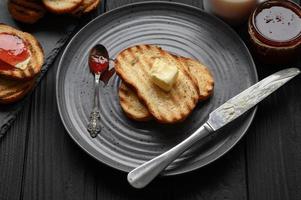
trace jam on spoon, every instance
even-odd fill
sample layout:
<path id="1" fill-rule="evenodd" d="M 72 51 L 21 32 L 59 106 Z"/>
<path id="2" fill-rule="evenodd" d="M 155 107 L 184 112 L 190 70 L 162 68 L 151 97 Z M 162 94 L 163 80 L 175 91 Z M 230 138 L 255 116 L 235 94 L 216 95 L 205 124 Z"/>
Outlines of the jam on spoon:
<path id="1" fill-rule="evenodd" d="M 87 128 L 92 138 L 95 138 L 100 131 L 101 131 L 99 119 L 100 119 L 99 98 L 99 91 L 100 83 L 99 83 L 101 75 L 104 71 L 106 71 L 109 65 L 109 57 L 107 49 L 102 45 L 98 44 L 97 44 L 90 50 L 89 59 L 89 66 L 90 70 L 94 75 L 95 79 L 94 98 L 94 103 L 92 113 L 91 111 L 89 122 Z"/>

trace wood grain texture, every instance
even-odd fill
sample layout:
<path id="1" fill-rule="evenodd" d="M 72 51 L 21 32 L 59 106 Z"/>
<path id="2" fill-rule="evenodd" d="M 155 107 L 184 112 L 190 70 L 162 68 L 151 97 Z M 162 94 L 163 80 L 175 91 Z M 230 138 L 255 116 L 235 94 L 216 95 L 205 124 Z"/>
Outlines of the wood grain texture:
<path id="1" fill-rule="evenodd" d="M 278 90 L 265 100 L 259 104 L 257 113 L 254 121 L 246 137 L 247 145 L 246 155 L 248 179 L 248 199 L 253 200 L 257 199 L 274 200 L 297 200 L 301 199 L 301 175 L 300 171 L 301 165 L 301 161 L 300 157 L 301 153 L 301 92 L 300 88 L 301 82 L 301 77 L 300 75 L 291 81 Z M 277 71 L 286 67 L 301 67 L 301 59 L 296 57 L 297 61 L 287 66 L 267 66 L 259 62 L 255 59 L 259 77 L 261 79 Z M 300 5 L 300 0 L 293 1 Z M 247 41 L 245 33 L 243 38 Z"/>
<path id="2" fill-rule="evenodd" d="M 0 199 L 78 199 L 95 199 L 96 189 L 94 185 L 94 177 L 90 175 L 89 163 L 93 160 L 80 150 L 70 139 L 66 133 L 60 121 L 57 109 L 55 95 L 55 82 L 56 68 L 59 64 L 55 62 L 47 76 L 33 94 L 32 101 L 20 115 L 4 140 L 0 142 Z M 54 38 L 49 37 L 49 41 L 42 40 L 45 45 Z M 84 23 L 91 18 L 88 15 L 86 19 L 80 20 Z M 99 13 L 103 10 L 105 6 L 101 6 Z M 75 166 L 75 168 L 70 167 L 70 165 Z M 61 30 L 57 27 L 58 32 Z M 83 162 L 86 166 L 81 165 Z"/>
<path id="3" fill-rule="evenodd" d="M 299 89 L 301 84 L 301 79 L 300 75 L 277 91 L 259 105 L 259 109 L 252 127 L 247 136 L 247 153 L 248 173 L 249 199 L 256 199 L 279 200 L 287 199 L 294 200 L 301 199 L 301 176 L 300 172 L 301 164 L 300 156 L 301 150 L 301 137 L 300 133 L 301 129 L 301 90 Z M 257 65 L 260 77 L 264 77 L 278 70 L 271 66 Z M 297 66 L 300 66 L 300 62 Z"/>
<path id="4" fill-rule="evenodd" d="M 208 200 L 219 199 L 236 199 L 240 200 L 247 199 L 245 180 L 244 173 L 245 173 L 244 162 L 244 156 L 242 152 L 244 152 L 244 143 L 242 142 L 221 159 L 214 163 L 206 167 L 196 171 L 183 175 L 171 177 L 158 178 L 148 186 L 142 190 L 138 190 L 131 187 L 126 180 L 126 174 L 115 171 L 104 167 L 99 170 L 97 174 L 97 196 L 99 200 L 104 199 L 114 200 L 118 199 L 135 200 L 145 199 L 150 200 L 156 199 L 161 200 L 170 200 L 177 199 L 181 200 L 196 199 Z"/>
<path id="5" fill-rule="evenodd" d="M 30 121 L 28 125 L 28 138 L 26 160 L 24 164 L 23 187 L 21 196 L 25 199 L 95 199 L 95 193 L 94 178 L 91 173 L 90 166 L 92 159 L 80 150 L 69 137 L 60 121 L 59 115 L 56 107 L 55 88 L 55 74 L 58 63 L 54 62 L 54 67 L 50 70 L 40 86 L 36 90 L 32 99 L 30 113 Z"/>
<path id="6" fill-rule="evenodd" d="M 244 147 L 243 143 L 236 147 L 228 154 L 218 161 L 209 166 L 191 173 L 179 176 L 173 177 L 158 178 L 143 190 L 137 190 L 128 185 L 126 178 L 126 174 L 107 167 L 101 164 L 96 164 L 92 167 L 95 169 L 93 174 L 96 178 L 97 192 L 97 199 L 101 200 L 104 199 L 112 200 L 121 199 L 135 200 L 146 199 L 146 200 L 159 199 L 165 200 L 180 199 L 184 200 L 191 199 L 247 199 L 245 179 L 244 177 L 245 169 L 243 164 L 244 162 L 244 155 L 242 154 Z"/>
<path id="7" fill-rule="evenodd" d="M 27 135 L 28 132 L 27 129 L 27 123 L 29 119 L 30 113 L 30 106 L 26 106 L 17 117 L 13 127 L 9 130 L 5 139 L 0 141 L 0 199 L 3 200 L 19 199 L 21 192 L 23 177 L 23 173 L 24 169 L 23 168 L 26 157 Z"/>

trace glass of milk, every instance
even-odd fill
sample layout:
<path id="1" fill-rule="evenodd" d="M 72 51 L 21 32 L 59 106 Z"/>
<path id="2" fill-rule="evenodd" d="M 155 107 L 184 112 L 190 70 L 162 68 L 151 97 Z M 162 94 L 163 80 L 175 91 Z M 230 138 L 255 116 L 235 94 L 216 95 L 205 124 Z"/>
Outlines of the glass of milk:
<path id="1" fill-rule="evenodd" d="M 248 18 L 250 14 L 253 10 L 256 7 L 257 3 L 263 2 L 265 0 L 204 0 L 204 9 L 208 12 L 215 15 L 232 25 L 239 25 L 245 22 Z"/>

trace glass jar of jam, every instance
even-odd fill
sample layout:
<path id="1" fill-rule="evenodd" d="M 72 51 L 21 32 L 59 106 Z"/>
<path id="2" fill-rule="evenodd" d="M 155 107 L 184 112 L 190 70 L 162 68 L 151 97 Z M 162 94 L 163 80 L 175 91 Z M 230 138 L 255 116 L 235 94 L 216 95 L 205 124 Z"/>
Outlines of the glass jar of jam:
<path id="1" fill-rule="evenodd" d="M 249 19 L 248 28 L 249 33 L 252 46 L 255 53 L 259 59 L 266 63 L 275 64 L 283 64 L 295 60 L 294 58 L 300 53 L 301 45 L 301 10 L 300 6 L 290 1 L 282 1 L 270 0 L 272 1 L 267 1 L 261 4 L 254 10 Z"/>

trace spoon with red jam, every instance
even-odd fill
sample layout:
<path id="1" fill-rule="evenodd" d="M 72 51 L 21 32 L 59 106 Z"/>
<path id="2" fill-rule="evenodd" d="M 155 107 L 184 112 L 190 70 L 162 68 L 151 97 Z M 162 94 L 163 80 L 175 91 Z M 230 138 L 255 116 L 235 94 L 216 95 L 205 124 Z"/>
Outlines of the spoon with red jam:
<path id="1" fill-rule="evenodd" d="M 102 73 L 108 69 L 109 63 L 109 55 L 107 50 L 103 45 L 99 44 L 97 44 L 90 50 L 89 57 L 89 66 L 90 70 L 94 75 L 95 81 L 94 96 L 94 100 L 93 109 L 90 115 L 90 116 L 87 128 L 92 138 L 95 138 L 100 131 L 101 131 L 100 122 L 100 117 L 99 100 L 100 78 Z"/>

